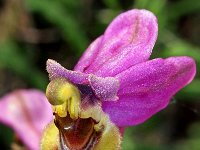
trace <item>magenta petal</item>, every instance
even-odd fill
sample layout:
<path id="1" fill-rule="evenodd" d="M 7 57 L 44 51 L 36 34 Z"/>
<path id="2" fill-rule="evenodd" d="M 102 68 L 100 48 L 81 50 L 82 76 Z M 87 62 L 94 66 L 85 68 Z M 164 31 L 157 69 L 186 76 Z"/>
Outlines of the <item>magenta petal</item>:
<path id="1" fill-rule="evenodd" d="M 126 126 L 135 125 L 143 122 L 157 112 L 166 107 L 173 95 L 179 90 L 192 81 L 196 72 L 196 68 L 194 60 L 188 57 L 172 57 L 165 59 L 156 59 L 139 64 L 132 67 L 121 73 L 116 76 L 120 81 L 120 88 L 118 92 L 119 100 L 115 102 L 103 102 L 103 108 L 106 113 L 108 113 L 113 122 L 122 127 Z"/>
<path id="2" fill-rule="evenodd" d="M 78 62 L 74 69 L 75 70 L 79 71 L 84 72 L 91 63 L 93 63 L 94 59 L 95 59 L 97 54 L 98 54 L 99 47 L 101 43 L 102 40 L 102 36 L 101 36 L 98 38 L 92 43 L 90 45 L 81 57 Z"/>
<path id="3" fill-rule="evenodd" d="M 48 102 L 44 94 L 44 93 L 41 92 L 37 90 L 18 90 L 1 98 L 0 103 L 0 111 L 1 109 L 0 118 L 0 122 L 1 122 L 11 127 L 17 134 L 22 141 L 28 148 L 28 149 L 35 150 L 39 149 L 40 137 L 41 139 L 42 132 L 45 126 L 53 119 L 52 117 L 52 113 L 51 106 Z"/>
<path id="4" fill-rule="evenodd" d="M 113 101 L 118 100 L 117 94 L 119 87 L 119 82 L 116 78 L 110 77 L 103 78 L 101 77 L 97 77 L 94 75 L 90 75 L 88 81 L 89 79 L 90 84 L 92 88 L 95 93 L 96 96 L 103 101 Z"/>
<path id="5" fill-rule="evenodd" d="M 91 48 L 84 53 L 84 59 L 87 55 L 94 58 L 87 58 L 87 60 L 94 60 L 92 61 L 87 61 L 83 68 L 79 62 L 76 67 L 76 70 L 84 71 L 86 73 L 92 73 L 102 77 L 109 76 L 113 76 L 130 67 L 138 63 L 144 62 L 144 61 L 148 60 L 157 37 L 157 30 L 158 30 L 156 17 L 150 12 L 146 10 L 138 10 L 134 9 L 136 10 L 131 10 L 124 13 L 115 18 L 112 22 L 108 27 L 101 39 L 97 40 L 99 42 L 95 42 L 95 54 L 91 56 Z M 98 48 L 98 53 L 96 52 Z"/>
<path id="6" fill-rule="evenodd" d="M 59 77 L 63 77 L 66 78 L 73 83 L 78 84 L 82 84 L 88 81 L 87 80 L 88 75 L 80 72 L 78 71 L 71 71 L 66 69 L 60 65 L 60 64 L 53 60 L 49 59 L 47 61 L 47 72 L 49 73 L 49 77 L 51 81 L 52 80 Z"/>

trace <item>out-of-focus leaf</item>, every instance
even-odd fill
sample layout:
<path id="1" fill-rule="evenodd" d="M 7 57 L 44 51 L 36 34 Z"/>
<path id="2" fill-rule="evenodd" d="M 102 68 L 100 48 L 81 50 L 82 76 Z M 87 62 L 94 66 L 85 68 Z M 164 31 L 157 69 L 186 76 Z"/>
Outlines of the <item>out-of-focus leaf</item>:
<path id="1" fill-rule="evenodd" d="M 166 0 L 151 0 L 153 1 L 145 0 L 136 0 L 135 3 L 135 5 L 133 5 L 137 8 L 145 8 L 155 13 L 156 14 L 157 14 L 162 11 L 166 3 Z"/>
<path id="2" fill-rule="evenodd" d="M 78 9 L 80 5 L 81 4 L 74 0 L 60 0 L 60 3 L 66 6 L 67 9 L 75 13 L 74 11 L 78 10 Z M 55 0 L 53 0 L 53 1 L 54 1 Z M 78 12 L 77 11 L 77 13 L 78 13 Z"/>
<path id="3" fill-rule="evenodd" d="M 189 43 L 188 42 L 181 39 L 176 36 L 172 32 L 168 31 L 165 31 L 161 38 L 160 36 L 161 43 L 165 44 L 166 48 L 166 49 L 160 51 L 160 55 L 161 54 L 166 57 L 175 56 L 190 56 L 194 58 L 196 60 L 197 68 L 200 68 L 200 48 L 193 45 Z M 198 72 L 198 69 L 197 70 Z M 198 73 L 199 75 L 199 72 Z"/>
<path id="4" fill-rule="evenodd" d="M 200 123 L 198 122 L 193 124 L 192 124 L 189 129 L 189 138 L 186 139 L 179 142 L 175 145 L 175 150 L 199 150 L 200 148 L 200 144 L 199 146 L 200 140 Z"/>
<path id="5" fill-rule="evenodd" d="M 181 92 L 178 92 L 176 96 L 179 100 L 179 97 L 181 100 L 181 98 L 188 101 L 200 100 L 198 99 L 200 96 L 200 87 L 199 89 L 200 85 L 200 80 L 198 79 L 196 79 L 191 82 L 193 83 L 191 83 L 180 91 Z"/>
<path id="6" fill-rule="evenodd" d="M 120 12 L 116 10 L 117 11 L 110 9 L 103 9 L 102 11 L 101 9 L 97 15 L 98 20 L 103 24 L 108 25 L 110 21 L 111 22 L 113 19 L 113 18 L 117 16 L 117 14 L 121 13 Z"/>
<path id="7" fill-rule="evenodd" d="M 147 6 L 149 2 L 149 0 L 135 0 L 134 5 L 136 8 L 146 8 L 147 10 Z"/>
<path id="8" fill-rule="evenodd" d="M 1 136 L 0 137 L 0 141 L 4 142 L 3 143 L 3 145 L 1 145 L 1 149 L 10 149 L 10 146 L 14 139 L 14 135 L 12 130 L 9 128 L 5 126 L 0 124 L 0 132 Z"/>
<path id="9" fill-rule="evenodd" d="M 120 7 L 119 1 L 117 0 L 104 0 L 104 3 L 110 8 L 115 9 L 119 9 Z"/>
<path id="10" fill-rule="evenodd" d="M 28 82 L 35 87 L 42 89 L 45 89 L 45 87 L 47 84 L 47 77 L 36 68 L 31 63 L 28 59 L 19 49 L 17 45 L 13 42 L 6 42 L 0 44 L 0 67 L 5 67 L 12 70 L 13 71 L 21 76 Z"/>
<path id="11" fill-rule="evenodd" d="M 125 136 L 123 137 L 122 148 L 124 150 L 136 150 L 135 147 L 135 145 L 133 135 L 133 126 L 132 128 L 130 127 L 128 128 L 126 128 L 125 132 Z"/>
<path id="12" fill-rule="evenodd" d="M 177 1 L 177 2 L 172 4 L 169 8 L 170 12 L 169 10 L 168 14 L 170 18 L 171 19 L 175 19 L 183 15 L 188 14 L 194 12 L 199 12 L 200 8 L 200 1 L 198 0 L 179 0 L 181 1 Z"/>
<path id="13" fill-rule="evenodd" d="M 176 145 L 176 146 L 175 150 L 199 150 L 200 146 L 199 147 L 200 139 L 188 139 L 187 141 L 183 141 L 178 144 L 180 145 Z"/>
<path id="14" fill-rule="evenodd" d="M 47 20 L 56 25 L 60 29 L 63 34 L 64 39 L 72 44 L 76 49 L 76 54 L 80 55 L 86 47 L 88 42 L 83 30 L 82 30 L 81 26 L 71 14 L 69 14 L 65 8 L 59 1 L 49 0 L 27 0 L 26 2 L 29 9 L 35 12 L 37 12 L 44 16 Z"/>

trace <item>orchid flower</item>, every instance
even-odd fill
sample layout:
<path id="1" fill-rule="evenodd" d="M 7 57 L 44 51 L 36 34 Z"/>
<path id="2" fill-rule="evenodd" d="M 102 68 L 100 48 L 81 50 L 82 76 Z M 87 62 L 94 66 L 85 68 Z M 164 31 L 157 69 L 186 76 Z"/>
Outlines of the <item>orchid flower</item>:
<path id="1" fill-rule="evenodd" d="M 67 70 L 55 61 L 51 60 L 47 60 L 47 69 L 51 81 L 47 88 L 46 94 L 49 101 L 53 106 L 54 110 L 55 120 L 45 132 L 42 143 L 42 147 L 58 147 L 62 149 L 87 149 L 88 147 L 94 149 L 120 149 L 120 131 L 116 129 L 122 129 L 128 126 L 136 125 L 143 122 L 157 112 L 166 107 L 173 95 L 179 90 L 189 83 L 193 78 L 195 74 L 195 65 L 194 60 L 186 56 L 180 57 L 172 57 L 165 59 L 158 58 L 152 60 L 148 60 L 156 40 L 158 30 L 156 17 L 150 12 L 146 10 L 132 10 L 121 14 L 111 22 L 104 34 L 94 41 L 85 52 L 75 67 L 74 71 Z M 83 126 L 90 126 L 90 130 Z M 83 131 L 87 132 L 83 137 Z M 79 135 L 74 134 L 77 130 Z M 52 139 L 51 144 L 47 142 Z M 92 120 L 85 120 L 91 118 Z M 52 137 L 53 134 L 55 139 Z"/>
<path id="2" fill-rule="evenodd" d="M 153 115 L 167 106 L 173 96 L 182 88 L 191 82 L 195 75 L 196 71 L 195 63 L 193 59 L 186 56 L 172 57 L 164 59 L 160 58 L 149 60 L 154 45 L 157 37 L 158 30 L 157 19 L 152 13 L 146 10 L 140 10 L 134 9 L 121 14 L 114 19 L 103 34 L 94 41 L 88 48 L 78 62 L 73 71 L 66 69 L 54 60 L 49 59 L 47 62 L 47 70 L 49 74 L 50 82 L 47 87 L 46 94 L 47 98 L 53 109 L 54 119 L 46 128 L 41 139 L 41 149 L 59 149 L 66 150 L 70 149 L 83 150 L 90 149 L 99 150 L 106 149 L 113 150 L 120 149 L 121 140 L 124 128 L 142 123 Z"/>

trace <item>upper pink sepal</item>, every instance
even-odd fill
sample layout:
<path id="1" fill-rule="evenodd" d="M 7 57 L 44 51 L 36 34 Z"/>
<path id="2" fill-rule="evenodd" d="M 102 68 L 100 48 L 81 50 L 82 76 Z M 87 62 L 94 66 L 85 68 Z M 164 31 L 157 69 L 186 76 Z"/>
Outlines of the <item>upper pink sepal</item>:
<path id="1" fill-rule="evenodd" d="M 157 34 L 158 30 L 157 21 L 156 17 L 150 12 L 146 10 L 140 10 L 134 9 L 121 14 L 114 19 L 108 27 L 103 35 L 93 42 L 85 52 L 80 60 L 74 69 L 87 73 L 92 73 L 98 76 L 106 77 L 107 76 L 113 76 L 125 70 L 134 65 L 148 60 L 151 54 L 154 45 L 157 38 Z"/>

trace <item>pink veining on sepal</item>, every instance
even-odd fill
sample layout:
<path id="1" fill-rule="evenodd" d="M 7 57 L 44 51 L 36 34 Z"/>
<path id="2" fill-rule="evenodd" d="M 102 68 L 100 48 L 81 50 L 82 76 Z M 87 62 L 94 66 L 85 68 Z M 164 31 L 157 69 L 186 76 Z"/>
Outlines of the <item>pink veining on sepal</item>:
<path id="1" fill-rule="evenodd" d="M 138 63 L 144 62 L 144 61 L 148 60 L 150 56 L 157 37 L 158 28 L 157 24 L 157 20 L 155 16 L 150 12 L 146 10 L 138 10 L 134 9 L 136 10 L 131 10 L 121 14 L 114 19 L 108 27 L 103 35 L 94 42 L 89 47 L 84 54 L 74 69 L 87 73 L 91 73 L 95 74 L 99 76 L 113 76 L 130 67 Z"/>
<path id="2" fill-rule="evenodd" d="M 39 149 L 40 138 L 45 127 L 53 118 L 51 106 L 48 102 L 43 92 L 36 90 L 17 90 L 5 96 L 0 99 L 0 111 L 1 109 L 0 118 L 0 122 L 4 123 L 6 125 L 10 126 L 16 133 L 28 149 L 32 150 L 36 150 Z"/>

